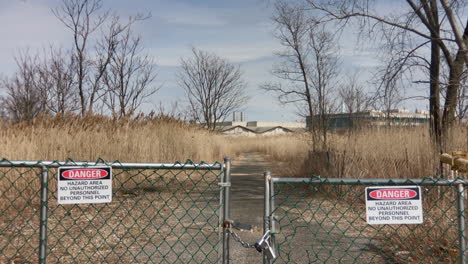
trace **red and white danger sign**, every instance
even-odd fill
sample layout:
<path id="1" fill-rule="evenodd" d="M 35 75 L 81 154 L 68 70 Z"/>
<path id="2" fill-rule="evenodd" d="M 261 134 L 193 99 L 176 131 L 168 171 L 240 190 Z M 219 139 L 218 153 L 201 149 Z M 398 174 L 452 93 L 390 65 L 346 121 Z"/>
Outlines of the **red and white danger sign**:
<path id="1" fill-rule="evenodd" d="M 423 215 L 421 191 L 419 186 L 386 186 L 384 187 L 368 187 L 365 189 L 366 197 L 366 218 L 368 224 L 423 224 Z"/>
<path id="2" fill-rule="evenodd" d="M 98 167 L 61 167 L 58 169 L 57 180 L 58 185 L 57 199 L 59 204 L 74 204 L 97 203 L 110 203 L 112 200 L 112 169 L 108 166 L 100 166 Z"/>

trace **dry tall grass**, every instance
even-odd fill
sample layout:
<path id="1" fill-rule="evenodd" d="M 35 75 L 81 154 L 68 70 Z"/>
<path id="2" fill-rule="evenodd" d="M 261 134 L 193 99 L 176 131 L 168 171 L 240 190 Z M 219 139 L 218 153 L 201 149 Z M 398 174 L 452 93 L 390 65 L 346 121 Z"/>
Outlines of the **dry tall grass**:
<path id="1" fill-rule="evenodd" d="M 326 158 L 323 157 L 325 153 L 313 153 L 307 158 L 302 170 L 302 174 L 315 174 L 328 177 L 351 178 L 419 178 L 432 176 L 437 177 L 439 165 L 439 153 L 431 143 L 428 127 L 420 128 L 389 128 L 358 130 L 347 133 L 330 135 L 330 144 Z M 468 150 L 468 133 L 466 128 L 459 127 L 452 130 L 447 145 L 447 150 Z"/>
<path id="2" fill-rule="evenodd" d="M 95 116 L 82 119 L 72 117 L 65 120 L 58 118 L 44 118 L 31 123 L 16 124 L 0 130 L 0 156 L 13 160 L 63 160 L 69 158 L 76 160 L 84 160 L 91 161 L 101 158 L 109 161 L 118 160 L 124 162 L 165 162 L 184 161 L 188 159 L 199 161 L 203 160 L 208 161 L 221 160 L 224 155 L 230 154 L 223 143 L 224 138 L 192 125 L 179 121 L 157 118 L 146 118 L 139 120 L 111 120 L 104 117 Z"/>
<path id="3" fill-rule="evenodd" d="M 405 128 L 356 130 L 349 133 L 334 133 L 329 136 L 329 148 L 323 152 L 311 152 L 310 137 L 306 134 L 290 136 L 258 137 L 239 137 L 231 138 L 179 121 L 163 118 L 141 118 L 137 120 L 111 120 L 105 117 L 95 116 L 82 119 L 77 117 L 37 119 L 33 122 L 0 127 L 0 156 L 12 160 L 62 160 L 66 159 L 94 161 L 100 158 L 109 161 L 118 160 L 124 162 L 169 162 L 190 160 L 211 162 L 220 161 L 227 156 L 234 158 L 243 152 L 258 152 L 266 154 L 269 160 L 288 163 L 288 176 L 309 176 L 313 174 L 330 177 L 377 178 L 417 178 L 435 175 L 438 164 L 438 152 L 432 148 L 427 128 Z M 466 128 L 456 128 L 452 132 L 447 149 L 452 150 L 468 150 L 468 132 Z"/>
<path id="4" fill-rule="evenodd" d="M 111 120 L 104 117 L 95 116 L 82 119 L 73 116 L 66 119 L 56 118 L 43 118 L 30 123 L 23 123 L 0 128 L 0 156 L 12 160 L 62 160 L 67 159 L 93 161 L 99 158 L 110 161 L 117 160 L 124 162 L 165 162 L 184 161 L 188 159 L 195 161 L 222 161 L 223 157 L 236 157 L 243 152 L 260 152 L 268 155 L 269 159 L 281 161 L 300 160 L 307 155 L 309 147 L 307 135 L 266 137 L 225 137 L 218 133 L 208 131 L 200 127 L 176 120 L 156 118 L 145 118 L 138 120 Z"/>

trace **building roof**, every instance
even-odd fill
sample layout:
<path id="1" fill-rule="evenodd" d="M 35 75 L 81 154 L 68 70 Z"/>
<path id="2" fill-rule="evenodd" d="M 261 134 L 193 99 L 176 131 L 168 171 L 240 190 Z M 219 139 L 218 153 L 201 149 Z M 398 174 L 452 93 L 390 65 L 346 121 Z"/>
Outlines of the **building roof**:
<path id="1" fill-rule="evenodd" d="M 294 132 L 291 129 L 280 126 L 274 126 L 272 127 L 257 127 L 255 130 L 255 132 L 261 134 L 278 129 L 283 130 L 287 132 Z"/>
<path id="2" fill-rule="evenodd" d="M 281 126 L 260 127 L 248 127 L 240 125 L 235 125 L 237 126 L 228 126 L 218 127 L 218 130 L 224 133 L 233 130 L 237 128 L 241 128 L 242 130 L 257 134 L 264 134 L 278 129 L 287 133 L 301 132 L 305 132 L 307 130 L 304 128 L 289 128 Z"/>
<path id="3" fill-rule="evenodd" d="M 250 131 L 251 132 L 256 133 L 255 131 L 251 129 L 244 126 L 238 125 L 234 126 L 229 126 L 217 127 L 217 129 L 218 129 L 222 132 L 224 132 L 232 130 L 236 128 L 240 128 L 244 130 Z"/>
<path id="4" fill-rule="evenodd" d="M 370 117 L 375 118 L 385 118 L 389 117 L 392 118 L 425 119 L 429 119 L 429 114 L 425 111 L 419 111 L 414 113 L 404 110 L 393 110 L 388 112 L 384 112 L 380 111 L 371 110 L 369 111 L 365 111 L 350 113 L 335 113 L 325 115 L 329 118 L 337 117 L 360 118 L 366 118 Z M 319 116 L 317 115 L 312 117 L 315 118 Z M 310 119 L 309 115 L 306 120 Z"/>

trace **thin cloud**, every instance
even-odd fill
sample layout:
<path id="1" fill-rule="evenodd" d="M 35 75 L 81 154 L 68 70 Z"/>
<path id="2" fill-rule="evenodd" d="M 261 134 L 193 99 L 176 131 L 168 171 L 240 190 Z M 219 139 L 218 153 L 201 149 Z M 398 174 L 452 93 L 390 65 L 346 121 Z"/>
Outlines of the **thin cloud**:
<path id="1" fill-rule="evenodd" d="M 15 53 L 22 49 L 29 49 L 32 51 L 40 49 L 52 44 L 59 46 L 68 43 L 68 33 L 52 14 L 48 6 L 31 1 L 21 2 L 17 1 L 6 5 L 0 9 L 0 35 L 3 36 L 0 46 L 0 72 L 6 73 L 10 73 L 15 69 L 14 58 Z"/>

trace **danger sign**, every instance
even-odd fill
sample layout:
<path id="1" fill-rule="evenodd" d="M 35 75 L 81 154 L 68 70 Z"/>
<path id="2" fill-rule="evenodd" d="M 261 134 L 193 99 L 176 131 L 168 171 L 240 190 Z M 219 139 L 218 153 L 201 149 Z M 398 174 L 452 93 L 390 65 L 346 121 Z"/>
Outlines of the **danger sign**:
<path id="1" fill-rule="evenodd" d="M 57 199 L 59 204 L 75 204 L 98 203 L 110 203 L 112 200 L 112 169 L 108 166 L 104 166 L 100 167 L 59 167 L 57 177 L 58 186 Z"/>
<path id="2" fill-rule="evenodd" d="M 423 224 L 423 219 L 422 200 L 420 188 L 419 186 L 387 186 L 385 187 L 368 187 L 365 189 L 366 195 L 366 218 L 368 224 Z"/>

